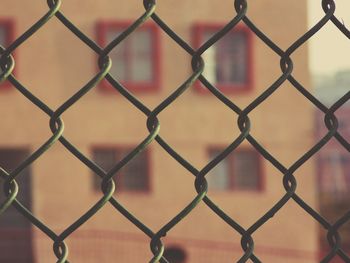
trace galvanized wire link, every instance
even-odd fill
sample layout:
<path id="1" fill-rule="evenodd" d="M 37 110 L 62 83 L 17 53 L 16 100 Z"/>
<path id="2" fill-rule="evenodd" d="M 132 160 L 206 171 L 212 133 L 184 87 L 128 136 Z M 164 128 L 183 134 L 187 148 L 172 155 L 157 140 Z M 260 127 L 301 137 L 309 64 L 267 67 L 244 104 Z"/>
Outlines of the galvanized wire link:
<path id="1" fill-rule="evenodd" d="M 346 262 L 350 262 L 350 258 L 343 250 L 340 236 L 338 229 L 350 221 L 350 211 L 331 224 L 297 194 L 297 181 L 294 175 L 297 170 L 319 151 L 334 137 L 346 150 L 350 151 L 350 144 L 338 131 L 338 121 L 334 113 L 350 99 L 350 91 L 328 108 L 313 96 L 293 75 L 293 62 L 290 56 L 328 23 L 332 23 L 350 40 L 350 32 L 334 15 L 336 7 L 334 0 L 322 0 L 322 7 L 325 14 L 322 19 L 284 51 L 279 47 L 247 17 L 248 0 L 234 0 L 234 6 L 236 13 L 228 23 L 201 46 L 196 51 L 178 35 L 156 14 L 156 0 L 143 0 L 145 11 L 140 17 L 103 49 L 76 27 L 60 10 L 61 0 L 47 0 L 49 11 L 31 27 L 20 36 L 6 49 L 0 47 L 0 65 L 1 69 L 0 81 L 9 80 L 20 93 L 50 117 L 49 125 L 53 135 L 11 173 L 0 167 L 0 177 L 4 182 L 5 201 L 0 204 L 0 215 L 6 212 L 7 207 L 12 206 L 53 241 L 53 250 L 59 263 L 68 262 L 68 248 L 64 241 L 75 231 L 97 213 L 108 202 L 120 213 L 150 238 L 150 248 L 154 256 L 148 261 L 167 263 L 167 259 L 163 257 L 164 247 L 162 240 L 176 225 L 195 209 L 200 202 L 204 203 L 234 231 L 241 235 L 242 257 L 237 261 L 241 263 L 249 261 L 262 262 L 254 252 L 254 233 L 285 206 L 287 202 L 293 201 L 303 209 L 326 230 L 330 251 L 320 262 L 329 262 L 337 255 Z M 56 110 L 52 109 L 33 94 L 12 75 L 16 62 L 11 54 L 49 21 L 55 17 L 98 56 L 99 72 Z M 101 178 L 101 198 L 87 211 L 61 233 L 56 234 L 15 198 L 20 190 L 15 180 L 20 172 L 33 163 L 58 141 L 72 154 Z M 86 156 L 63 136 L 64 126 L 62 115 L 67 111 L 99 83 L 102 79 L 106 79 L 118 92 L 147 117 L 148 136 L 143 140 L 109 171 L 105 171 Z M 149 145 L 153 141 L 157 142 L 166 152 L 194 176 L 194 189 L 197 194 L 185 207 L 156 232 L 152 230 L 138 219 L 113 196 L 115 189 L 114 177 L 118 176 L 118 172 Z M 108 56 L 110 52 L 146 21 L 150 19 L 187 53 L 192 56 L 191 65 L 193 71 L 186 80 L 152 110 L 129 92 L 119 81 L 109 74 L 112 62 Z M 234 116 L 238 116 L 237 126 L 242 133 L 233 139 L 230 145 L 200 170 L 195 167 L 171 147 L 160 135 L 160 123 L 157 116 L 168 107 L 193 85 L 196 80 L 200 81 L 206 89 L 222 103 L 229 108 Z M 241 145 L 246 139 L 259 153 L 281 173 L 281 179 L 286 193 L 263 215 L 246 230 L 234 219 L 235 215 L 229 215 L 210 199 L 207 193 L 208 185 L 205 176 L 226 157 Z M 202 75 L 205 65 L 201 55 L 234 28 L 239 23 L 244 23 L 263 43 L 280 57 L 281 76 L 247 106 L 243 110 L 223 94 Z M 248 116 L 282 86 L 287 81 L 316 108 L 324 113 L 324 121 L 328 131 L 320 140 L 289 167 L 285 167 L 250 134 L 251 121 Z"/>

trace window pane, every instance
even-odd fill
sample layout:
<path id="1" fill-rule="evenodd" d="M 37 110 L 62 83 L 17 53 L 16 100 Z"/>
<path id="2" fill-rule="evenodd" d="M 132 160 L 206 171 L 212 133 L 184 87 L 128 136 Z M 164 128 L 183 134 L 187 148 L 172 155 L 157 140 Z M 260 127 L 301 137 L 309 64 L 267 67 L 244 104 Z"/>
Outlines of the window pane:
<path id="1" fill-rule="evenodd" d="M 246 51 L 247 42 L 246 35 L 241 32 L 236 32 L 226 35 L 219 43 L 218 66 L 218 70 L 217 74 L 218 82 L 223 83 L 227 83 L 244 84 L 246 81 L 246 74 L 247 62 L 246 60 L 247 56 Z"/>
<path id="2" fill-rule="evenodd" d="M 152 32 L 148 31 L 141 30 L 136 32 L 132 35 L 131 51 L 132 50 L 130 65 L 130 70 L 131 80 L 135 82 L 148 82 L 152 81 L 152 63 L 151 56 L 152 58 L 151 41 L 151 33 Z"/>
<path id="3" fill-rule="evenodd" d="M 230 32 L 221 39 L 203 54 L 203 58 L 205 62 L 204 76 L 213 83 L 229 85 L 241 85 L 247 83 L 247 35 L 243 32 Z M 216 32 L 208 29 L 203 35 L 203 43 L 211 37 Z"/>
<path id="4" fill-rule="evenodd" d="M 249 151 L 238 151 L 233 153 L 233 171 L 234 187 L 237 189 L 244 189 L 255 190 L 259 188 L 259 158 L 257 153 Z"/>
<path id="5" fill-rule="evenodd" d="M 145 55 L 149 57 L 150 57 L 151 46 L 152 40 L 151 31 L 141 30 L 135 32 L 131 35 L 132 41 L 132 47 L 135 54 L 140 55 Z"/>
<path id="6" fill-rule="evenodd" d="M 94 149 L 93 152 L 93 161 L 98 165 L 104 170 L 107 172 L 109 171 L 116 165 L 117 161 L 116 162 L 117 156 L 117 152 L 113 149 Z M 95 190 L 97 190 L 101 189 L 101 185 L 102 179 L 97 174 L 93 174 L 93 186 Z"/>
<path id="7" fill-rule="evenodd" d="M 128 81 L 126 71 L 126 67 L 123 57 L 111 56 L 112 62 L 111 72 L 110 70 L 111 75 L 121 82 Z"/>
<path id="8" fill-rule="evenodd" d="M 128 42 L 131 41 L 127 38 L 116 46 L 110 53 L 109 55 L 112 61 L 112 66 L 110 71 L 113 77 L 114 77 L 119 81 L 127 81 L 127 73 L 126 71 L 127 67 L 126 62 L 127 64 L 127 51 L 126 47 Z M 114 30 L 110 29 L 107 33 L 106 40 L 107 38 L 107 45 L 117 37 L 122 32 L 118 30 Z"/>
<path id="9" fill-rule="evenodd" d="M 152 45 L 152 32 L 144 29 L 139 29 L 130 35 L 111 51 L 110 55 L 112 62 L 111 74 L 118 80 L 122 82 L 133 82 L 138 83 L 143 82 L 149 82 L 153 81 L 153 63 L 152 58 L 153 54 Z M 123 31 L 110 29 L 107 33 L 107 42 L 109 43 Z"/>
<path id="10" fill-rule="evenodd" d="M 122 175 L 120 178 L 121 189 L 125 190 L 140 191 L 144 191 L 148 190 L 148 169 L 147 154 L 144 150 L 133 159 L 122 169 Z M 118 184 L 119 177 L 117 181 Z"/>
<path id="11" fill-rule="evenodd" d="M 116 162 L 117 156 L 117 154 L 115 149 L 95 149 L 93 153 L 93 159 L 95 162 L 97 164 L 107 172 L 112 169 L 115 164 L 116 166 L 117 160 Z"/>
<path id="12" fill-rule="evenodd" d="M 226 158 L 216 165 L 206 177 L 208 184 L 209 189 L 216 190 L 227 190 L 230 188 L 229 167 L 229 162 L 228 158 Z M 211 155 L 211 159 L 215 158 L 220 152 L 218 151 L 213 151 L 209 154 Z"/>
<path id="13" fill-rule="evenodd" d="M 131 68 L 131 78 L 133 82 L 151 82 L 152 80 L 152 64 L 150 60 L 148 59 L 134 57 L 134 60 L 132 61 Z"/>
<path id="14" fill-rule="evenodd" d="M 144 151 L 139 154 L 122 168 L 120 172 L 118 172 L 114 178 L 116 182 L 116 187 L 117 191 L 126 191 L 130 190 L 135 191 L 143 191 L 148 190 L 148 168 L 147 155 L 145 151 Z M 102 167 L 107 172 L 111 169 L 130 152 L 132 148 L 128 149 L 100 149 L 94 150 L 94 161 Z M 101 183 L 101 179 L 96 175 L 94 175 L 94 180 L 95 188 L 99 190 Z"/>
<path id="15" fill-rule="evenodd" d="M 214 45 L 204 52 L 202 56 L 204 60 L 205 64 L 205 66 L 203 74 L 209 82 L 213 83 L 214 85 L 217 81 L 216 72 L 217 71 L 216 62 L 216 56 L 217 50 L 216 45 Z M 209 31 L 204 33 L 204 41 L 203 43 L 209 39 L 213 34 L 213 32 L 209 32 Z"/>

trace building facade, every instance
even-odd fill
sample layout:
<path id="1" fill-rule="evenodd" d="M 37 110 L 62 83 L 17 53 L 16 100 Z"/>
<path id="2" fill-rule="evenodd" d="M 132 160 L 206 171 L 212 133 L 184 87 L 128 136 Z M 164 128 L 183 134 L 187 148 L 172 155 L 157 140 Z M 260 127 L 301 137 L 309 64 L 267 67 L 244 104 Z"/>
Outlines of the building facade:
<path id="1" fill-rule="evenodd" d="M 15 76 L 33 93 L 53 109 L 57 108 L 89 81 L 98 72 L 98 56 L 58 21 L 55 17 L 15 51 Z M 144 139 L 149 133 L 146 125 L 147 117 L 121 95 L 106 80 L 102 82 L 61 115 L 65 125 L 64 136 L 86 156 L 106 170 L 110 169 Z M 56 143 L 17 178 L 20 186 L 19 198 L 31 211 L 57 233 L 62 232 L 101 198 L 101 179 L 60 144 Z M 115 176 L 117 200 L 152 230 L 157 231 L 195 198 L 194 176 L 170 156 L 154 141 Z M 109 53 L 113 63 L 111 74 L 150 109 L 154 109 L 192 74 L 191 57 L 152 22 L 148 21 Z M 201 169 L 238 137 L 237 115 L 216 98 L 199 83 L 195 84 L 158 115 L 162 138 L 195 167 Z M 246 141 L 207 175 L 210 198 L 241 225 L 248 228 L 269 210 L 285 193 L 282 181 L 283 175 L 267 161 Z M 281 76 L 279 57 L 251 32 L 244 24 L 240 24 L 202 55 L 206 65 L 203 75 L 231 100 L 243 109 Z M 290 84 L 286 83 L 248 115 L 252 124 L 251 135 L 284 165 L 288 168 L 313 145 L 313 113 L 311 105 Z M 148 262 L 152 256 L 148 238 L 113 207 L 109 203 L 66 240 L 70 250 L 69 258 L 71 262 L 110 262 L 112 258 L 119 262 Z M 241 258 L 240 235 L 231 228 L 202 203 L 168 233 L 163 239 L 170 262 L 230 262 Z M 291 200 L 287 205 L 254 234 L 256 253 L 263 262 L 318 262 L 318 224 Z M 3 168 L 11 170 L 44 143 L 51 135 L 48 116 L 25 98 L 12 85 L 4 83 L 0 91 L 0 103 L 3 128 L 0 133 L 0 163 Z M 225 0 L 218 3 L 208 0 L 180 2 L 170 0 L 157 4 L 157 12 L 175 32 L 193 47 L 197 47 L 230 21 L 235 13 L 232 1 Z M 145 11 L 142 4 L 135 0 L 118 3 L 105 0 L 89 1 L 79 3 L 63 2 L 61 10 L 78 28 L 104 47 Z M 282 48 L 286 48 L 306 31 L 306 2 L 268 0 L 250 4 L 248 16 Z M 13 262 L 53 262 L 52 241 L 24 219 L 13 220 L 7 211 L 0 219 L 1 231 L 5 234 L 0 247 Z M 7 0 L 0 4 L 6 6 L 0 13 L 3 18 L 3 42 L 5 46 L 22 33 L 48 10 L 44 3 L 33 4 Z M 297 193 L 317 210 L 317 201 L 313 159 L 295 173 L 298 183 Z M 293 74 L 306 87 L 310 87 L 306 46 L 292 56 L 295 66 Z M 24 255 L 17 253 L 19 242 L 8 243 L 17 228 L 18 236 L 26 234 L 26 238 L 21 238 L 28 253 Z M 289 34 L 281 34 L 287 27 Z"/>
<path id="2" fill-rule="evenodd" d="M 350 184 L 350 159 L 348 150 L 337 139 L 333 138 L 318 154 L 317 167 L 318 180 L 319 184 L 318 190 L 320 203 L 320 211 L 330 222 L 334 223 L 347 212 L 349 208 Z M 315 89 L 318 99 L 328 107 L 331 107 L 338 100 L 348 92 L 350 84 L 350 71 L 337 72 L 334 76 L 329 76 L 324 78 L 316 77 L 315 84 Z M 350 104 L 347 102 L 335 111 L 335 115 L 338 121 L 338 132 L 347 142 L 350 138 L 350 123 L 347 117 L 350 113 Z M 320 139 L 329 131 L 324 124 L 324 114 L 320 111 L 315 111 L 316 123 L 317 139 Z M 344 224 L 339 230 L 342 242 L 342 248 L 346 251 L 350 251 L 350 241 L 349 228 L 348 224 Z M 321 238 L 320 242 L 322 247 L 327 247 L 327 240 Z M 321 237 L 325 236 L 321 234 Z"/>

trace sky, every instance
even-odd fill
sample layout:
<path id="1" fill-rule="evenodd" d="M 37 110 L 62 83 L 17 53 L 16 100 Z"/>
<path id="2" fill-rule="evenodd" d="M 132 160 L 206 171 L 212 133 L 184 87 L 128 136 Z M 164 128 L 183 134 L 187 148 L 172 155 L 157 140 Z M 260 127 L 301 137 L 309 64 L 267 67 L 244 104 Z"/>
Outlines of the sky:
<path id="1" fill-rule="evenodd" d="M 334 25 L 329 24 L 310 39 L 309 47 L 310 61 L 310 69 L 313 74 L 331 75 L 338 71 L 350 69 L 350 40 L 345 37 Z M 336 15 L 350 30 L 350 0 L 336 0 Z M 320 4 L 322 0 L 308 0 L 309 19 L 308 17 L 309 28 L 319 20 L 324 14 Z"/>

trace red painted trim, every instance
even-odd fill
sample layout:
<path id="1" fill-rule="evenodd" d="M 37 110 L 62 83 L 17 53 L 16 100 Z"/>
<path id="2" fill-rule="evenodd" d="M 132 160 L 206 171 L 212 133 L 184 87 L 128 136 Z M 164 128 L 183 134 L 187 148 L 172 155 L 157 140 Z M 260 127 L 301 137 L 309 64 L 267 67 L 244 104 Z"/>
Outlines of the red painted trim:
<path id="1" fill-rule="evenodd" d="M 147 22 L 136 30 L 143 30 L 151 32 L 151 42 L 152 57 L 151 55 L 153 81 L 149 82 L 121 82 L 121 84 L 129 90 L 135 93 L 146 93 L 155 92 L 160 90 L 161 82 L 161 61 L 160 57 L 161 55 L 160 32 L 158 27 L 155 23 L 151 22 Z M 103 47 L 107 46 L 106 39 L 107 30 L 111 28 L 118 29 L 125 29 L 133 23 L 129 21 L 103 20 L 98 22 L 96 26 L 97 36 L 97 41 L 100 46 Z M 101 90 L 106 91 L 110 91 L 114 89 L 106 79 L 101 82 Z"/>
<path id="2" fill-rule="evenodd" d="M 242 32 L 246 35 L 247 39 L 247 80 L 244 85 L 212 83 L 213 85 L 221 91 L 226 94 L 244 94 L 248 93 L 253 90 L 254 84 L 254 79 L 253 46 L 253 34 L 250 29 L 246 25 L 239 24 L 231 30 L 228 34 L 232 34 L 236 32 Z M 226 25 L 222 23 L 198 23 L 193 26 L 193 43 L 195 48 L 199 48 L 202 43 L 203 35 L 206 30 L 213 30 L 218 31 Z M 210 94 L 210 92 L 197 80 L 194 86 L 197 91 L 202 94 Z"/>
<path id="3" fill-rule="evenodd" d="M 6 39 L 5 47 L 7 48 L 14 40 L 15 38 L 15 20 L 11 18 L 0 18 L 0 27 L 4 27 L 5 28 L 7 32 Z M 0 84 L 0 90 L 1 92 L 11 90 L 12 84 L 8 81 L 6 79 L 6 81 Z M 16 69 L 16 67 L 15 67 L 12 73 L 13 74 L 15 75 Z M 15 53 L 14 53 L 12 55 L 15 59 Z"/>
<path id="4" fill-rule="evenodd" d="M 131 194 L 134 196 L 138 194 L 144 195 L 146 194 L 150 194 L 153 190 L 152 177 L 151 179 L 152 171 L 151 149 L 148 147 L 142 151 L 145 153 L 147 169 L 146 173 L 147 183 L 146 188 L 143 190 L 138 191 L 136 190 L 129 190 L 123 189 L 123 187 L 122 186 L 116 187 L 116 193 L 121 194 Z M 94 149 L 95 150 L 108 150 L 125 151 L 125 150 L 129 152 L 136 147 L 136 145 L 126 144 L 100 144 L 96 145 L 93 145 L 90 149 L 90 155 L 92 159 Z M 123 176 L 122 172 L 118 172 L 119 176 Z"/>
<path id="5" fill-rule="evenodd" d="M 220 193 L 246 193 L 261 193 L 265 191 L 266 187 L 264 167 L 263 157 L 253 148 L 248 146 L 240 146 L 240 147 L 236 149 L 227 156 L 226 158 L 230 158 L 230 155 L 234 153 L 235 152 L 249 152 L 253 153 L 257 156 L 258 164 L 258 185 L 256 189 L 240 189 L 235 187 L 234 183 L 233 179 L 234 179 L 233 169 L 234 164 L 233 161 L 229 161 L 230 168 L 229 166 L 230 178 L 230 189 L 224 190 L 216 190 L 212 189 L 210 193 L 215 193 L 213 194 Z M 207 155 L 209 160 L 211 158 L 210 153 L 210 152 L 217 151 L 222 151 L 228 146 L 220 145 L 212 145 L 207 148 Z"/>

